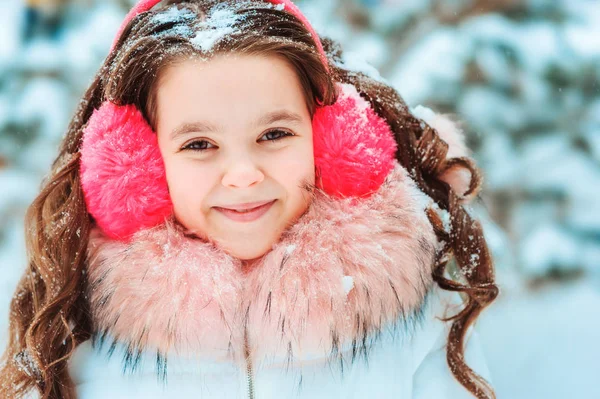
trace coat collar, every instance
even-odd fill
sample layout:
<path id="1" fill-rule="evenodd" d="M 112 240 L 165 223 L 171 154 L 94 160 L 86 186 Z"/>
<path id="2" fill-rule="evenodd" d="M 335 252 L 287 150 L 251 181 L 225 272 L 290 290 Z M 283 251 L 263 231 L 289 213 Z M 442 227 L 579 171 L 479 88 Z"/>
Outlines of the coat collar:
<path id="1" fill-rule="evenodd" d="M 421 193 L 403 167 L 397 164 L 379 190 L 367 199 L 333 199 L 317 189 L 310 207 L 282 236 L 279 242 L 249 270 L 244 270 L 240 261 L 211 244 L 186 235 L 181 225 L 170 219 L 158 227 L 138 232 L 129 243 L 111 240 L 94 227 L 88 246 L 88 291 L 94 327 L 94 342 L 104 342 L 107 336 L 127 346 L 129 359 L 146 350 L 156 351 L 159 357 L 173 352 L 226 361 L 244 357 L 245 333 L 254 359 L 263 359 L 280 357 L 309 358 L 333 358 L 345 350 L 366 351 L 369 341 L 391 325 L 396 330 L 408 331 L 415 327 L 431 286 L 436 244 L 436 237 L 424 211 L 428 198 Z"/>

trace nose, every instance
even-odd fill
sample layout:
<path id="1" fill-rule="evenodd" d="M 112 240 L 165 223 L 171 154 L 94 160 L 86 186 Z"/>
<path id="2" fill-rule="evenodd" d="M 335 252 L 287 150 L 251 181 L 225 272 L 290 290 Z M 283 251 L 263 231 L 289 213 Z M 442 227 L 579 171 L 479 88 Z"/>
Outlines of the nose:
<path id="1" fill-rule="evenodd" d="M 264 179 L 264 174 L 256 164 L 247 156 L 243 157 L 239 157 L 231 161 L 223 176 L 222 181 L 223 186 L 227 187 L 242 188 L 250 187 L 263 181 Z"/>

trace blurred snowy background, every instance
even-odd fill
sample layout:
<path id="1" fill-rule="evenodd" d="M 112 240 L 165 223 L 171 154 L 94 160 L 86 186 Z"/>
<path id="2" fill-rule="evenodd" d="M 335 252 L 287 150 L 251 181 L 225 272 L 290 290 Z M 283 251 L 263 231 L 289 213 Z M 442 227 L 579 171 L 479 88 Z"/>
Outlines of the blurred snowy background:
<path id="1" fill-rule="evenodd" d="M 499 398 L 600 398 L 597 363 L 600 358 L 600 133 L 600 0 L 297 0 L 318 31 L 340 41 L 354 66 L 361 58 L 378 69 L 382 77 L 396 87 L 411 107 L 421 104 L 442 112 L 455 114 L 463 121 L 469 144 L 486 178 L 482 198 L 472 209 L 483 219 L 487 239 L 494 255 L 501 295 L 477 323 Z M 108 51 L 112 38 L 132 0 L 1 0 L 0 7 L 0 342 L 4 348 L 9 301 L 26 262 L 23 227 L 24 214 L 57 152 L 57 148 L 76 105 Z"/>

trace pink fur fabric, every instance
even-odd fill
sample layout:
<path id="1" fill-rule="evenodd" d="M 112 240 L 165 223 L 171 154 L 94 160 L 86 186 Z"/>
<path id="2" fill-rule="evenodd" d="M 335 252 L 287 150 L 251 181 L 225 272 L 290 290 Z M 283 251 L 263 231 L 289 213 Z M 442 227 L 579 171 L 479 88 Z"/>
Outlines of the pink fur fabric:
<path id="1" fill-rule="evenodd" d="M 464 157 L 470 157 L 470 152 L 465 143 L 465 137 L 463 132 L 456 121 L 453 121 L 448 115 L 438 114 L 427 108 L 422 106 L 418 106 L 413 110 L 413 114 L 424 121 L 437 131 L 441 139 L 448 144 L 448 151 L 447 158 Z M 445 171 L 439 178 L 444 181 L 460 196 L 463 196 L 469 188 L 471 179 L 471 175 L 469 171 L 461 167 L 456 167 Z M 473 198 L 464 198 L 462 202 L 468 202 Z"/>
<path id="2" fill-rule="evenodd" d="M 361 97 L 353 85 L 338 83 L 339 95 L 337 102 L 331 106 L 319 108 L 313 117 L 313 136 L 315 164 L 321 178 L 317 181 L 317 185 L 331 195 L 338 198 L 354 196 L 363 197 L 370 195 L 378 189 L 394 166 L 397 145 L 387 122 L 377 115 L 368 102 Z"/>
<path id="3" fill-rule="evenodd" d="M 81 155 L 80 172 L 81 182 L 89 213 L 94 217 L 99 227 L 113 239 L 128 239 L 134 232 L 163 222 L 172 212 L 172 204 L 169 195 L 163 161 L 159 150 L 156 136 L 141 114 L 134 105 L 119 106 L 107 101 L 99 109 L 95 110 L 84 130 L 82 143 L 80 151 Z"/>
<path id="4" fill-rule="evenodd" d="M 436 238 L 423 210 L 423 195 L 402 167 L 398 163 L 374 196 L 359 201 L 351 198 L 337 200 L 316 189 L 310 207 L 282 236 L 279 242 L 250 269 L 243 269 L 240 262 L 212 244 L 187 235 L 182 226 L 173 220 L 135 234 L 130 243 L 109 239 L 96 227 L 92 232 L 88 249 L 89 296 L 96 330 L 127 344 L 132 351 L 152 349 L 164 354 L 174 351 L 180 354 L 193 354 L 221 360 L 243 356 L 243 335 L 247 329 L 252 352 L 256 360 L 289 356 L 323 358 L 366 342 L 373 334 L 400 323 L 413 324 L 410 316 L 418 313 L 431 286 Z"/>

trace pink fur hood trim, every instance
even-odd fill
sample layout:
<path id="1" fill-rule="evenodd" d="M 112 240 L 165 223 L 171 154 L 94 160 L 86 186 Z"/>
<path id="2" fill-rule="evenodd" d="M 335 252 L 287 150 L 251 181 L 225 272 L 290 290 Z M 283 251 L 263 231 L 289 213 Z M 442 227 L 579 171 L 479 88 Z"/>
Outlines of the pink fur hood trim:
<path id="1" fill-rule="evenodd" d="M 211 244 L 188 236 L 179 224 L 171 219 L 159 226 L 136 233 L 128 244 L 105 237 L 96 227 L 92 232 L 88 250 L 89 297 L 96 333 L 126 344 L 132 353 L 150 349 L 163 356 L 172 350 L 179 354 L 193 354 L 224 361 L 242 356 L 248 348 L 255 358 L 290 356 L 301 358 L 328 357 L 349 349 L 365 349 L 367 340 L 390 326 L 408 329 L 416 320 L 431 287 L 436 238 L 424 211 L 428 199 L 418 189 L 403 167 L 397 164 L 379 190 L 368 199 L 333 199 L 316 188 L 311 206 L 260 261 L 248 270 L 242 269 L 240 261 Z"/>

